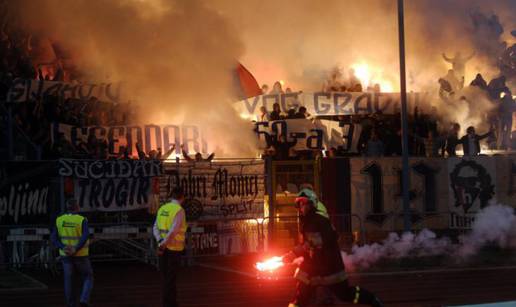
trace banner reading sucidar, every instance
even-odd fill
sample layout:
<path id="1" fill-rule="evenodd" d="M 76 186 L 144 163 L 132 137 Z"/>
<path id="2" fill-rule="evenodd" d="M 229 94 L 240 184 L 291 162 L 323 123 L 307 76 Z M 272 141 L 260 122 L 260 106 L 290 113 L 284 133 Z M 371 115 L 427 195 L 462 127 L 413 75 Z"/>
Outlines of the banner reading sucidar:
<path id="1" fill-rule="evenodd" d="M 59 162 L 59 175 L 65 177 L 69 177 L 73 178 L 74 184 L 74 194 L 79 203 L 81 212 L 100 211 L 126 211 L 147 208 L 151 200 L 151 190 L 152 178 L 157 177 L 161 175 L 161 161 L 157 160 L 81 160 L 61 159 Z"/>

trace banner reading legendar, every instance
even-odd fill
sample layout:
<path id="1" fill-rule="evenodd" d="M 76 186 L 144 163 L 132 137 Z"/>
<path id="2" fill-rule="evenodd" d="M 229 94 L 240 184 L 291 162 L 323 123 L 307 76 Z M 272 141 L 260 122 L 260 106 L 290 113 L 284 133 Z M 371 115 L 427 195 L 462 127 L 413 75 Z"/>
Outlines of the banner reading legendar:
<path id="1" fill-rule="evenodd" d="M 189 220 L 196 221 L 230 218 L 263 218 L 264 194 L 264 161 L 252 161 L 254 162 L 216 163 L 185 163 L 178 166 L 171 164 L 164 164 L 165 173 L 162 184 L 166 186 L 161 198 L 166 199 L 171 189 L 178 186 L 182 187 L 185 193 L 186 199 L 183 205 Z"/>
<path id="2" fill-rule="evenodd" d="M 98 139 L 107 142 L 108 156 L 117 156 L 123 148 L 128 148 L 130 156 L 136 157 L 138 156 L 136 144 L 139 143 L 143 151 L 147 153 L 153 150 L 162 149 L 163 153 L 167 151 L 174 144 L 176 144 L 176 154 L 181 154 L 179 144 L 184 144 L 186 152 L 189 153 L 189 149 L 197 152 L 208 153 L 207 144 L 202 135 L 199 127 L 191 125 L 135 125 L 113 126 L 95 126 L 81 127 L 62 124 L 52 124 L 51 129 L 51 140 L 53 144 L 56 141 L 61 133 L 75 148 L 82 143 L 87 143 L 89 134 L 93 134 Z"/>
<path id="3" fill-rule="evenodd" d="M 278 103 L 282 112 L 287 113 L 288 110 L 292 108 L 296 109 L 300 106 L 304 106 L 309 114 L 318 116 L 325 115 L 338 115 L 371 114 L 377 112 L 385 114 L 394 114 L 400 111 L 399 93 L 376 93 L 366 92 L 362 93 L 338 92 L 320 92 L 312 93 L 296 92 L 285 94 L 272 94 L 262 95 L 243 100 L 235 103 L 234 107 L 240 115 L 250 118 L 255 118 L 260 115 L 260 107 L 265 106 L 269 112 L 273 110 L 273 104 Z M 407 96 L 409 107 L 412 108 L 421 104 L 424 94 L 420 93 L 408 93 Z"/>
<path id="4" fill-rule="evenodd" d="M 161 162 L 157 160 L 124 160 L 90 161 L 74 160 L 64 159 L 59 161 L 59 175 L 66 177 L 72 177 L 74 180 L 74 193 L 75 197 L 79 202 L 81 212 L 100 211 L 124 211 L 142 209 L 148 207 L 151 200 L 151 179 L 161 175 Z"/>

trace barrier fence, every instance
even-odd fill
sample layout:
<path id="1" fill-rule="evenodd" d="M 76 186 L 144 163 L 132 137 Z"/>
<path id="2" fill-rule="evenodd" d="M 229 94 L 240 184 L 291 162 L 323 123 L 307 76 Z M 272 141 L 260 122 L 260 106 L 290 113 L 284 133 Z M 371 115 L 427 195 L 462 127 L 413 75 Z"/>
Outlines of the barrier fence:
<path id="1" fill-rule="evenodd" d="M 183 260 L 184 265 L 192 264 L 198 258 L 214 256 L 222 256 L 263 252 L 270 249 L 285 250 L 294 247 L 298 242 L 299 223 L 297 214 L 261 218 L 239 218 L 215 220 L 207 222 L 189 222 L 186 244 Z M 89 240 L 90 258 L 94 261 L 108 261 L 133 260 L 157 265 L 156 242 L 153 236 L 152 223 L 146 222 L 120 224 L 106 223 L 89 224 L 90 235 Z M 51 270 L 60 270 L 58 249 L 51 244 L 50 229 L 44 225 L 26 225 L 18 228 L 0 227 L 0 265 L 16 268 L 31 266 Z M 330 215 L 330 219 L 339 236 L 339 243 L 342 249 L 348 250 L 354 245 L 362 245 L 383 240 L 388 232 L 367 227 L 361 217 L 356 214 Z M 414 228 L 416 232 L 425 228 L 440 231 L 442 223 L 447 223 L 451 212 L 433 212 L 418 216 L 414 216 L 413 219 L 420 219 Z M 393 229 L 403 224 L 402 212 L 391 213 L 390 222 Z M 271 231 L 268 226 L 272 219 L 275 227 Z M 461 230 L 452 234 L 448 231 L 447 235 L 461 234 Z"/>
<path id="2" fill-rule="evenodd" d="M 354 158 L 328 159 L 336 163 L 320 164 L 315 161 L 237 161 L 189 163 L 164 163 L 146 160 L 110 160 L 96 161 L 78 160 L 3 162 L 0 188 L 0 265 L 16 266 L 35 265 L 50 268 L 55 265 L 58 255 L 57 250 L 51 246 L 49 226 L 64 209 L 64 201 L 68 196 L 80 199 L 82 212 L 90 221 L 91 257 L 94 261 L 134 260 L 156 264 L 155 242 L 152 237 L 152 225 L 159 204 L 167 200 L 172 187 L 181 186 L 187 193 L 187 199 L 183 205 L 190 221 L 185 259 L 189 261 L 197 257 L 242 254 L 263 251 L 276 246 L 290 248 L 297 242 L 299 226 L 293 205 L 296 193 L 308 185 L 315 190 L 332 214 L 330 218 L 338 233 L 341 246 L 347 248 L 354 244 L 364 244 L 383 240 L 389 232 L 403 230 L 403 216 L 399 204 L 399 159 L 392 158 L 370 159 Z M 476 213 L 487 204 L 473 193 L 467 194 L 464 184 L 474 181 L 487 200 L 494 195 L 503 203 L 514 206 L 515 156 L 477 157 L 473 159 L 413 159 L 412 199 L 410 216 L 415 232 L 424 228 L 452 233 L 460 233 L 470 228 Z"/>

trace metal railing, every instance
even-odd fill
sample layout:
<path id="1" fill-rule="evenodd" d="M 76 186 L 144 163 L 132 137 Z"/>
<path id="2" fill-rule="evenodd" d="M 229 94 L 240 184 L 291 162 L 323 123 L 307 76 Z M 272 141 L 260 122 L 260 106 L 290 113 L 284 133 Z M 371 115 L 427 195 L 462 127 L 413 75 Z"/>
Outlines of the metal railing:
<path id="1" fill-rule="evenodd" d="M 245 217 L 189 222 L 186 247 L 183 258 L 186 263 L 191 264 L 198 258 L 263 252 L 271 248 L 291 248 L 298 243 L 299 224 L 297 215 L 285 215 L 275 217 L 251 218 Z M 152 231 L 152 222 L 136 222 L 119 224 L 108 223 L 90 224 L 90 254 L 92 261 L 109 261 L 132 260 L 157 265 L 156 243 Z M 16 267 L 34 266 L 49 270 L 56 270 L 59 260 L 58 250 L 51 244 L 49 228 L 45 225 L 27 225 L 21 228 L 0 227 L 0 266 Z M 401 232 L 403 228 L 402 213 L 391 212 L 391 225 L 382 228 L 370 225 L 357 214 L 339 214 L 329 216 L 338 234 L 341 248 L 348 249 L 355 244 L 360 245 L 384 239 L 389 232 Z M 422 220 L 414 227 L 415 231 L 423 229 L 450 231 L 448 226 L 450 211 L 422 213 Z M 274 219 L 274 227 L 271 232 L 268 225 Z M 458 235 L 466 230 L 451 229 Z M 383 237 L 375 237 L 376 232 L 384 233 Z"/>

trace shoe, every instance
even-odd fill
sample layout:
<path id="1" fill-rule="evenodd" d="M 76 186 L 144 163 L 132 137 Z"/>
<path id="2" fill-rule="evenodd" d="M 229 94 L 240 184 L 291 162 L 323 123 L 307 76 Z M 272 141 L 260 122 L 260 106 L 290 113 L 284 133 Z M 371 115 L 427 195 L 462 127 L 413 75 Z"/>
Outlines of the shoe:
<path id="1" fill-rule="evenodd" d="M 82 307 L 91 307 L 88 303 L 80 302 L 79 306 Z"/>
<path id="2" fill-rule="evenodd" d="M 384 307 L 384 305 L 382 301 L 376 296 L 374 296 L 373 301 L 372 299 L 371 306 L 374 307 Z"/>

